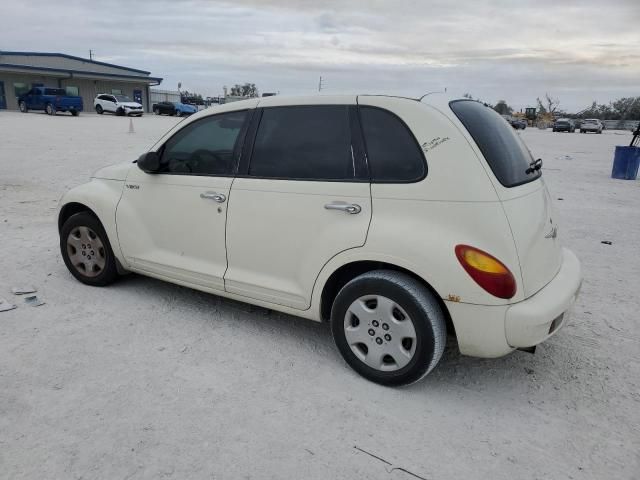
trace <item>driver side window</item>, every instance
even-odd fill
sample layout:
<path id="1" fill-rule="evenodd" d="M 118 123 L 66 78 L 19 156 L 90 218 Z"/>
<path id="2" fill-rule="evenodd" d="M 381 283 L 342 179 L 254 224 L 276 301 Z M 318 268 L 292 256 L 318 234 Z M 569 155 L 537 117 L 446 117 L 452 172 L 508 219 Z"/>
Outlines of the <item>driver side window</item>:
<path id="1" fill-rule="evenodd" d="M 209 116 L 190 124 L 178 132 L 165 144 L 161 158 L 161 173 L 191 175 L 232 175 L 236 172 L 237 159 L 239 148 L 238 142 L 240 133 L 248 111 L 238 111 Z"/>

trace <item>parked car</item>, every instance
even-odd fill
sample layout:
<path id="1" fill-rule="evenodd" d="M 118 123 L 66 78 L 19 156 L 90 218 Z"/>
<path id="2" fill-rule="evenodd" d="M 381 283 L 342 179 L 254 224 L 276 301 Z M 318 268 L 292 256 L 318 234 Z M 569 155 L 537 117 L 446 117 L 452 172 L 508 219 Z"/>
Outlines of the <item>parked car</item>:
<path id="1" fill-rule="evenodd" d="M 510 115 L 504 114 L 500 116 L 505 119 L 505 121 L 515 129 L 525 129 L 527 125 L 526 120 L 519 118 L 513 117 Z"/>
<path id="2" fill-rule="evenodd" d="M 573 120 L 565 118 L 562 118 L 555 121 L 552 127 L 553 132 L 563 132 L 563 131 L 571 133 L 575 132 L 576 128 Z"/>
<path id="3" fill-rule="evenodd" d="M 604 128 L 603 123 L 598 119 L 586 119 L 581 122 L 580 128 L 580 133 L 594 132 L 595 133 L 601 134 Z"/>
<path id="4" fill-rule="evenodd" d="M 44 87 L 34 87 L 24 94 L 18 97 L 18 104 L 21 112 L 26 113 L 30 110 L 42 110 L 50 115 L 54 115 L 58 112 L 69 112 L 74 116 L 78 116 L 83 109 L 83 104 L 82 97 L 67 95 L 66 90 L 64 89 Z"/>
<path id="5" fill-rule="evenodd" d="M 121 116 L 143 116 L 143 106 L 139 103 L 132 100 L 127 95 L 113 94 L 98 94 L 94 100 L 94 108 L 98 114 L 102 114 L 105 112 L 109 112 Z"/>
<path id="6" fill-rule="evenodd" d="M 195 106 L 181 103 L 179 102 L 160 102 L 153 105 L 152 110 L 155 114 L 160 115 L 162 114 L 180 116 L 187 116 L 197 112 L 197 108 Z"/>
<path id="7" fill-rule="evenodd" d="M 518 135 L 495 111 L 476 101 L 432 95 L 425 101 L 383 96 L 326 96 L 257 98 L 205 109 L 173 128 L 135 162 L 120 163 L 96 172 L 90 182 L 72 189 L 62 199 L 58 219 L 61 254 L 72 275 L 86 285 L 103 286 L 114 282 L 121 273 L 135 272 L 207 292 L 318 321 L 329 321 L 336 345 L 348 364 L 367 379 L 387 385 L 414 383 L 434 368 L 443 353 L 446 330 L 456 337 L 460 353 L 481 357 L 500 357 L 518 348 L 530 350 L 563 327 L 581 286 L 581 266 L 575 254 L 559 245 L 557 219 L 542 174 L 542 160 L 535 160 Z"/>
<path id="8" fill-rule="evenodd" d="M 527 125 L 527 121 L 521 118 L 517 118 L 513 117 L 510 123 L 513 128 L 517 130 L 520 129 L 526 129 Z"/>

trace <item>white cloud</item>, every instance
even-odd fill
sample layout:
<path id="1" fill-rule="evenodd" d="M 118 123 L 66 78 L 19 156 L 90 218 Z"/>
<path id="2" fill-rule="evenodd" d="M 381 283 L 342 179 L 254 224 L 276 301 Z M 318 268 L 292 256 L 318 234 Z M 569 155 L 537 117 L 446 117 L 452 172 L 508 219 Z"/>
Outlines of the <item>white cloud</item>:
<path id="1" fill-rule="evenodd" d="M 165 78 L 164 88 L 174 88 L 179 80 L 186 88 L 208 94 L 220 94 L 222 86 L 251 80 L 263 90 L 290 93 L 313 92 L 320 74 L 326 77 L 327 90 L 332 93 L 360 91 L 414 95 L 447 87 L 454 95 L 466 92 L 493 102 L 503 98 L 518 108 L 528 105 L 548 90 L 561 99 L 564 108 L 577 109 L 596 99 L 602 101 L 625 95 L 639 95 L 640 61 L 640 1 L 518 1 L 497 0 L 484 2 L 470 0 L 444 1 L 326 0 L 322 2 L 302 0 L 238 0 L 233 3 L 202 1 L 131 1 L 87 2 L 76 0 L 55 6 L 62 16 L 74 20 L 74 27 L 51 29 L 49 17 L 39 13 L 51 6 L 50 2 L 15 2 L 5 8 L 0 48 L 8 50 L 60 51 L 85 57 L 91 47 L 99 59 L 145 69 Z"/>

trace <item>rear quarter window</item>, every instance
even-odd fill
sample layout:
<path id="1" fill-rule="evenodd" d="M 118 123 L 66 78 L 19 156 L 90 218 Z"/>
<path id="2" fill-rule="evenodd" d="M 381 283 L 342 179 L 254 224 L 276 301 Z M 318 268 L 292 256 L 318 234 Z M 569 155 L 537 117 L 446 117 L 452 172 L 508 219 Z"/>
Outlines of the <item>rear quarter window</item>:
<path id="1" fill-rule="evenodd" d="M 533 181 L 541 176 L 541 170 L 536 170 L 531 173 L 526 172 L 534 158 L 524 143 L 509 124 L 497 113 L 492 109 L 476 101 L 468 100 L 458 100 L 450 103 L 450 107 L 472 137 L 498 180 L 504 186 L 509 188 Z"/>
<path id="2" fill-rule="evenodd" d="M 372 181 L 378 183 L 401 183 L 418 181 L 424 178 L 426 174 L 426 163 L 419 144 L 404 122 L 391 112 L 375 107 L 360 106 L 359 111 Z"/>

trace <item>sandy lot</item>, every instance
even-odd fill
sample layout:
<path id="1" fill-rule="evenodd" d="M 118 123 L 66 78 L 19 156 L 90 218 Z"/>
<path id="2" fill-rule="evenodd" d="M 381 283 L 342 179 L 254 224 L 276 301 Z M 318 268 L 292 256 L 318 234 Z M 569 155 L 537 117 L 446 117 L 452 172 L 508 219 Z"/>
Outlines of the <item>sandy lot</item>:
<path id="1" fill-rule="evenodd" d="M 328 479 L 640 479 L 640 324 L 638 290 L 640 279 L 640 182 L 610 180 L 613 146 L 630 142 L 630 133 L 607 131 L 602 135 L 565 134 L 527 129 L 522 135 L 534 154 L 544 159 L 544 174 L 560 214 L 560 237 L 583 261 L 585 281 L 570 324 L 532 355 L 520 351 L 496 361 L 461 357 L 451 343 L 437 369 L 418 385 L 397 389 L 384 388 L 361 379 L 340 359 L 327 326 L 262 310 L 133 274 L 105 290 L 84 286 L 70 276 L 59 255 L 55 213 L 59 197 L 69 188 L 83 182 L 100 166 L 137 157 L 178 119 L 148 116 L 134 120 L 135 134 L 128 134 L 129 119 L 91 114 L 50 117 L 37 113 L 21 114 L 2 111 L 0 115 L 0 297 L 15 301 L 20 308 L 0 314 L 0 479 L 261 479 L 265 478 Z M 11 294 L 11 286 L 34 284 L 47 304 L 33 309 Z"/>

